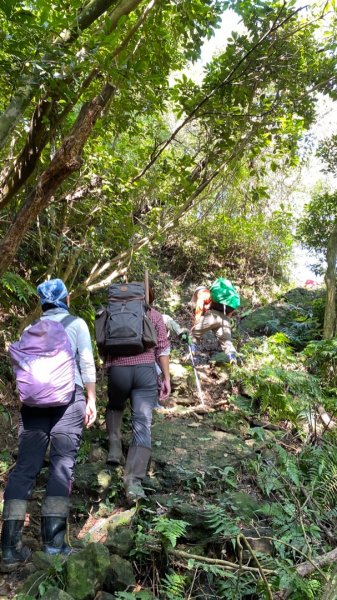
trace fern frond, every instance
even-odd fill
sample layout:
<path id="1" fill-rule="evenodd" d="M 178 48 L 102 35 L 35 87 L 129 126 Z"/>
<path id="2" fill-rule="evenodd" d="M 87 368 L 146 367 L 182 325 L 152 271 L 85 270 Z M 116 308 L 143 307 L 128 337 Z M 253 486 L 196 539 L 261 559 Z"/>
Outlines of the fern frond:
<path id="1" fill-rule="evenodd" d="M 186 596 L 185 594 L 187 581 L 187 578 L 184 576 L 175 572 L 170 572 L 172 573 L 167 574 L 162 581 L 162 590 L 166 599 L 167 600 L 185 600 Z"/>
<path id="2" fill-rule="evenodd" d="M 160 534 L 163 542 L 164 547 L 168 545 L 172 547 L 175 547 L 178 539 L 184 535 L 189 524 L 189 523 L 182 520 L 178 520 L 170 519 L 162 516 L 157 519 L 154 529 L 154 531 Z"/>
<path id="3" fill-rule="evenodd" d="M 5 272 L 0 279 L 0 286 L 8 293 L 13 296 L 21 302 L 28 304 L 28 299 L 32 296 L 36 296 L 36 291 L 34 286 L 29 282 L 20 276 L 12 272 Z"/>
<path id="4" fill-rule="evenodd" d="M 206 522 L 208 527 L 213 531 L 215 535 L 220 535 L 228 539 L 235 538 L 240 532 L 240 528 L 236 524 L 234 520 L 228 514 L 225 510 L 218 506 L 209 505 L 205 511 L 206 515 Z"/>

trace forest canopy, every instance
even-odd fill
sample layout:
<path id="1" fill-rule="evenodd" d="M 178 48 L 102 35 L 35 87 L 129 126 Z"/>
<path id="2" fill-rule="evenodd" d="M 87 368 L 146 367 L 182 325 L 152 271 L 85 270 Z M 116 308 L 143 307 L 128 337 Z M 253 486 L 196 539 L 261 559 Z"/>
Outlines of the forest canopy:
<path id="1" fill-rule="evenodd" d="M 1 2 L 1 82 L 0 117 L 1 177 L 0 208 L 1 212 L 0 273 L 4 282 L 14 275 L 33 285 L 49 276 L 61 276 L 69 285 L 74 298 L 103 287 L 126 271 L 133 276 L 150 256 L 169 260 L 179 275 L 184 265 L 198 276 L 222 267 L 241 278 L 251 274 L 267 273 L 280 279 L 285 276 L 292 243 L 291 211 L 282 177 L 299 163 L 298 144 L 315 119 L 318 94 L 336 98 L 336 52 L 334 3 L 259 2 L 210 0 L 206 1 L 124 0 L 120 2 L 93 0 L 86 3 L 14 2 L 9 0 Z M 241 33 L 233 32 L 222 49 L 205 67 L 204 78 L 198 83 L 189 77 L 189 68 L 199 58 L 204 41 L 211 38 L 229 9 L 236 11 L 243 25 Z"/>

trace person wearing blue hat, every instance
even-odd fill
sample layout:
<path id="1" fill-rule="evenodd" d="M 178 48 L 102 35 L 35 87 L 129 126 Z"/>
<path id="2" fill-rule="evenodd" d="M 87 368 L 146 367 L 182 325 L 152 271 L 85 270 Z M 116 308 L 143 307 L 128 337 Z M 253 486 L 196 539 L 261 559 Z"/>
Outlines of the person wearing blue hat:
<path id="1" fill-rule="evenodd" d="M 69 395 L 62 403 L 58 404 L 56 381 L 48 379 L 42 367 L 35 372 L 36 390 L 40 385 L 51 397 L 54 393 L 54 404 L 34 404 L 34 391 L 30 403 L 25 404 L 21 397 L 22 404 L 19 423 L 19 447 L 16 465 L 10 475 L 4 494 L 3 524 L 1 533 L 2 563 L 10 567 L 25 561 L 30 554 L 30 550 L 22 544 L 22 533 L 28 500 L 32 492 L 37 475 L 42 467 L 46 451 L 50 443 L 49 466 L 49 473 L 44 500 L 41 509 L 41 532 L 44 552 L 48 554 L 68 554 L 72 551 L 66 541 L 67 521 L 69 511 L 74 467 L 84 425 L 89 427 L 94 423 L 96 416 L 95 366 L 88 326 L 83 319 L 69 315 L 69 293 L 62 279 L 53 279 L 40 284 L 37 288 L 43 314 L 40 319 L 26 329 L 18 345 L 19 350 L 23 339 L 29 339 L 29 327 L 33 333 L 31 337 L 36 346 L 35 355 L 39 356 L 46 347 L 46 332 L 51 331 L 61 335 L 64 345 L 69 352 L 68 362 L 71 366 L 72 379 L 61 383 L 60 388 L 62 392 L 68 383 Z M 47 357 L 62 352 L 57 344 L 55 335 L 55 351 L 49 353 Z M 53 342 L 49 334 L 48 344 L 52 348 Z M 29 389 L 35 390 L 34 379 Z M 63 356 L 59 356 L 62 365 Z M 84 392 L 86 387 L 86 399 Z"/>

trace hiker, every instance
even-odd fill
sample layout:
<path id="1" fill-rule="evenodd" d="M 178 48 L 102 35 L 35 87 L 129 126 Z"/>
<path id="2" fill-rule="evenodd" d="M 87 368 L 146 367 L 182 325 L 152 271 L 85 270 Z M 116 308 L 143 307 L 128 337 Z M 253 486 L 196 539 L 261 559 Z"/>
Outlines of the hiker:
<path id="1" fill-rule="evenodd" d="M 213 331 L 220 343 L 221 350 L 225 353 L 227 361 L 231 364 L 236 364 L 236 351 L 231 339 L 231 326 L 230 319 L 233 315 L 237 303 L 232 300 L 234 307 L 230 305 L 232 297 L 231 295 L 226 303 L 218 302 L 212 299 L 212 286 L 210 290 L 204 286 L 199 286 L 195 291 L 191 301 L 195 303 L 195 315 L 194 324 L 191 330 L 192 338 L 192 352 L 195 353 L 197 349 L 197 345 L 203 335 L 209 331 Z"/>
<path id="2" fill-rule="evenodd" d="M 22 403 L 19 422 L 19 443 L 17 461 L 14 469 L 10 474 L 4 494 L 3 523 L 1 532 L 2 560 L 5 565 L 13 566 L 26 560 L 30 554 L 30 550 L 22 544 L 22 534 L 28 500 L 34 487 L 36 478 L 42 467 L 47 449 L 50 442 L 48 482 L 41 509 L 41 531 L 44 553 L 69 555 L 71 549 L 66 542 L 67 524 L 72 486 L 74 466 L 80 443 L 83 426 L 91 427 L 96 417 L 95 366 L 88 327 L 83 319 L 69 315 L 69 295 L 64 282 L 58 278 L 41 283 L 37 288 L 43 313 L 40 319 L 24 330 L 21 340 L 11 346 L 9 350 L 17 377 L 17 384 L 21 401 L 25 398 L 29 404 Z M 20 361 L 15 361 L 16 352 L 19 357 L 26 342 L 25 352 L 34 352 L 34 359 L 31 363 L 35 378 L 23 385 L 24 373 L 19 379 Z M 46 377 L 46 363 L 41 368 L 41 352 L 54 347 L 52 355 L 54 378 Z M 59 359 L 62 372 L 56 375 L 56 363 Z M 44 404 L 39 404 L 39 397 L 44 398 Z M 62 381 L 62 373 L 67 373 L 66 379 Z M 50 353 L 43 355 L 50 361 Z M 85 400 L 84 386 L 88 394 Z M 48 405 L 48 397 L 52 406 Z M 58 351 L 55 356 L 55 347 Z"/>
<path id="3" fill-rule="evenodd" d="M 165 326 L 162 315 L 150 306 L 147 311 L 147 315 L 155 329 L 157 339 L 155 346 L 135 355 L 117 355 L 107 352 L 104 365 L 107 370 L 108 384 L 108 405 L 106 413 L 106 423 L 109 440 L 109 452 L 107 462 L 111 464 L 124 464 L 121 439 L 121 428 L 126 401 L 130 399 L 131 409 L 132 440 L 128 450 L 124 473 L 124 486 L 128 503 L 133 503 L 146 496 L 141 483 L 146 473 L 151 454 L 151 436 L 152 414 L 158 395 L 156 363 L 158 363 L 162 372 L 162 378 L 160 396 L 162 402 L 168 398 L 171 390 L 169 368 L 169 357 L 170 347 Z M 149 294 L 150 305 L 154 297 L 154 290 L 150 285 Z"/>

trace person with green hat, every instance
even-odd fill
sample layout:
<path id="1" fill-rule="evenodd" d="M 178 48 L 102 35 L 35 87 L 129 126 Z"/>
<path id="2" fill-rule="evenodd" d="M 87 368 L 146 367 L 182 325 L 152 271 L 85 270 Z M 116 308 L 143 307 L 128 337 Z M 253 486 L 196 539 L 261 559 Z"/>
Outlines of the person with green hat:
<path id="1" fill-rule="evenodd" d="M 203 335 L 209 331 L 213 331 L 221 346 L 221 350 L 225 353 L 227 361 L 231 364 L 236 364 L 236 350 L 232 342 L 231 335 L 231 319 L 235 310 L 240 304 L 240 299 L 238 294 L 231 282 L 223 278 L 218 278 L 210 288 L 211 301 L 209 310 L 202 315 L 195 323 L 191 331 L 193 338 L 193 345 L 199 343 Z"/>

